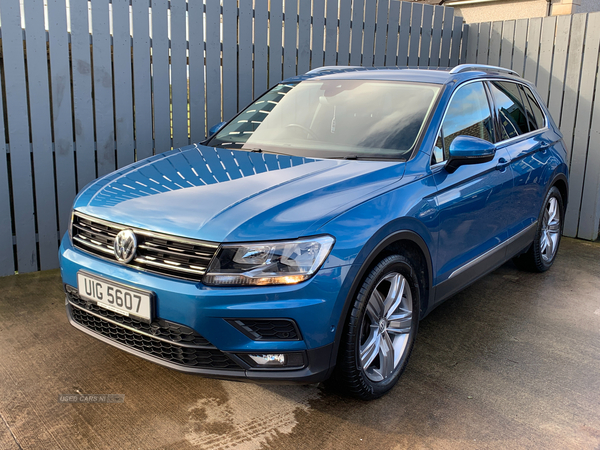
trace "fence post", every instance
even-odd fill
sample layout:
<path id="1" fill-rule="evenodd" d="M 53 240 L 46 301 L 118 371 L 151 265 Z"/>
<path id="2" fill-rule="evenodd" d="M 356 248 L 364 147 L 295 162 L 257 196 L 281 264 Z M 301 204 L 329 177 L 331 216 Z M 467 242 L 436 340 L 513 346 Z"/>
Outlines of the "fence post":
<path id="1" fill-rule="evenodd" d="M 7 112 L 8 134 L 10 145 L 10 168 L 12 185 L 14 220 L 17 248 L 17 268 L 19 272 L 31 272 L 37 270 L 37 261 L 34 208 L 33 197 L 33 186 L 29 134 L 29 127 L 23 46 L 23 36 L 21 27 L 20 6 L 18 0 L 4 0 L 0 13 L 0 20 L 2 24 L 2 43 L 4 70 L 4 78 L 6 95 L 5 100 Z"/>
<path id="2" fill-rule="evenodd" d="M 35 185 L 36 216 L 38 235 L 39 265 L 41 270 L 54 268 L 58 264 L 57 253 L 58 249 L 55 177 L 53 171 L 47 169 L 54 167 L 52 141 L 51 111 L 48 72 L 48 58 L 46 36 L 44 24 L 44 5 L 42 0 L 34 0 L 27 3 L 24 8 L 25 18 L 28 25 L 26 38 L 27 58 L 27 71 L 30 102 L 31 137 L 33 153 L 33 166 Z M 68 196 L 64 201 L 70 201 Z"/>
<path id="3" fill-rule="evenodd" d="M 12 275 L 15 271 L 13 249 L 13 235 L 11 223 L 11 215 L 8 176 L 4 177 L 0 175 L 0 276 Z M 0 174 L 8 174 L 5 137 L 3 99 L 0 95 L 0 134 L 2 141 L 0 147 Z M 2 76 L 0 72 L 0 86 L 2 82 Z"/>
<path id="4" fill-rule="evenodd" d="M 65 0 L 48 1 L 49 38 L 53 128 L 54 133 L 55 161 L 59 228 L 61 236 L 67 231 L 73 199 L 76 193 L 72 117 L 70 80 L 69 53 L 66 14 L 66 4 Z M 109 95 L 112 101 L 112 90 Z"/>

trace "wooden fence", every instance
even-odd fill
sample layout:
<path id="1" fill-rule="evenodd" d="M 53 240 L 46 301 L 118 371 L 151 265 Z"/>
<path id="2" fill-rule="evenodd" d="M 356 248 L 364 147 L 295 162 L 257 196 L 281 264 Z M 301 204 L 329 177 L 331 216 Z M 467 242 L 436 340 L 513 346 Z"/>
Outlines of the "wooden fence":
<path id="1" fill-rule="evenodd" d="M 570 173 L 570 194 L 565 223 L 564 235 L 591 240 L 598 238 L 600 219 L 600 84 L 597 79 L 599 67 L 600 25 L 600 12 L 553 17 L 527 19 L 512 21 L 472 24 L 468 25 L 468 34 L 466 46 L 466 62 L 497 65 L 515 70 L 534 83 L 562 132 L 569 155 Z"/>
<path id="2" fill-rule="evenodd" d="M 461 17 L 454 17 L 452 8 L 384 0 L 185 0 L 71 0 L 68 15 L 65 0 L 37 0 L 26 0 L 22 18 L 18 0 L 0 0 L 2 62 L 1 67 L 0 134 L 4 139 L 6 155 L 0 158 L 0 275 L 56 268 L 59 239 L 67 228 L 72 202 L 77 192 L 95 178 L 149 155 L 203 140 L 208 127 L 230 117 L 273 84 L 283 79 L 323 65 L 453 66 L 459 63 L 463 25 Z"/>

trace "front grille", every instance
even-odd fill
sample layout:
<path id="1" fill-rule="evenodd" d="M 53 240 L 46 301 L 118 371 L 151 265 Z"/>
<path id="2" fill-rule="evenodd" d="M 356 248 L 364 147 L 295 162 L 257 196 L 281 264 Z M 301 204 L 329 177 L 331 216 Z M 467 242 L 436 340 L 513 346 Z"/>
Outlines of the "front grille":
<path id="1" fill-rule="evenodd" d="M 287 319 L 235 319 L 228 322 L 254 340 L 268 340 L 272 341 L 291 340 L 301 340 L 301 336 L 296 324 L 293 320 Z"/>
<path id="2" fill-rule="evenodd" d="M 200 281 L 217 249 L 218 244 L 181 238 L 173 236 L 125 226 L 106 221 L 75 212 L 73 217 L 72 236 L 74 246 L 82 250 L 117 262 L 113 248 L 115 236 L 123 229 L 130 229 L 135 233 L 138 244 L 136 254 L 132 262 L 128 266 L 164 275 L 187 279 L 196 281 Z"/>
<path id="3" fill-rule="evenodd" d="M 198 334 L 185 326 L 166 321 L 158 322 L 148 325 L 106 310 L 106 314 L 101 314 L 101 308 L 69 295 L 71 317 L 76 323 L 107 338 L 120 343 L 128 347 L 168 362 L 187 367 L 194 368 L 232 370 L 241 370 L 240 366 Z M 159 329 L 155 338 L 145 333 L 152 333 L 151 329 Z M 134 331 L 124 326 L 139 330 Z"/>

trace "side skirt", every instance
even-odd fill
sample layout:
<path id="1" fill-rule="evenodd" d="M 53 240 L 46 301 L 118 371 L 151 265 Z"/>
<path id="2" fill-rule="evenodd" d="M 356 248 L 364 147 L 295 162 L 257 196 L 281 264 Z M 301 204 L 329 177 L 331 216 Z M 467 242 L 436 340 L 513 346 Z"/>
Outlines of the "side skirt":
<path id="1" fill-rule="evenodd" d="M 435 286 L 435 296 L 434 305 L 436 306 L 446 299 L 460 291 L 503 264 L 509 259 L 528 247 L 534 239 L 537 228 L 538 222 L 536 221 L 523 230 L 513 236 L 485 253 L 458 268 L 444 281 Z"/>

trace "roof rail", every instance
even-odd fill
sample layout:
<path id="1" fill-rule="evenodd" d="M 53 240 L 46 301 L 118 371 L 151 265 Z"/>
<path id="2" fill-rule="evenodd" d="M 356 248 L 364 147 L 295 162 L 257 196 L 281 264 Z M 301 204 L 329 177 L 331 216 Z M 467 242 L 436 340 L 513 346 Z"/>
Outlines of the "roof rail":
<path id="1" fill-rule="evenodd" d="M 456 74 L 469 71 L 473 71 L 494 72 L 504 73 L 517 76 L 520 76 L 516 71 L 496 66 L 479 64 L 462 64 L 453 68 L 450 72 L 452 74 Z"/>

